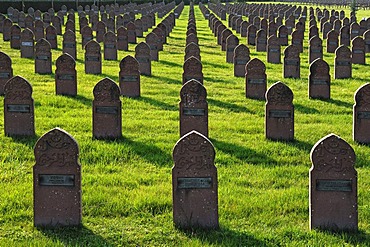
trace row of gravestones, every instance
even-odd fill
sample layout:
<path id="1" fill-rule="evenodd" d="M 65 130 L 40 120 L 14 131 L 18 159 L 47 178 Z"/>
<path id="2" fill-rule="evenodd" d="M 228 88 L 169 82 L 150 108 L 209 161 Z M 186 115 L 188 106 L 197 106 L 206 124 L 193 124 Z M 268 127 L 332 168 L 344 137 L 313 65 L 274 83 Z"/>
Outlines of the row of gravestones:
<path id="1" fill-rule="evenodd" d="M 36 143 L 34 148 L 35 162 L 33 169 L 33 197 L 34 225 L 40 227 L 79 226 L 82 222 L 81 166 L 78 160 L 79 148 L 75 139 L 64 130 L 55 128 L 43 135 Z M 334 134 L 330 134 L 317 142 L 313 147 L 310 154 L 312 166 L 309 172 L 309 215 L 310 229 L 316 229 L 342 231 L 358 231 L 358 218 L 357 173 L 355 169 L 355 152 L 347 142 Z M 173 221 L 175 226 L 182 229 L 192 229 L 196 228 L 209 229 L 217 229 L 219 225 L 218 202 L 218 180 L 217 169 L 214 163 L 215 157 L 215 150 L 210 140 L 196 131 L 191 131 L 179 139 L 173 148 L 172 189 Z M 55 157 L 63 157 L 63 159 L 55 159 Z"/>

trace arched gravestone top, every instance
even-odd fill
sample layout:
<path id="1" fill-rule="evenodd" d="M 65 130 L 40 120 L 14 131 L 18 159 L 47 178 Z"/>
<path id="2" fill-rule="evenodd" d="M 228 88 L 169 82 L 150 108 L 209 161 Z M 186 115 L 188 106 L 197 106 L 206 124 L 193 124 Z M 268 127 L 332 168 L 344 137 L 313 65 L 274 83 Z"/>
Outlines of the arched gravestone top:
<path id="1" fill-rule="evenodd" d="M 272 35 L 268 38 L 268 45 L 271 46 L 276 46 L 280 45 L 280 39 L 274 34 Z"/>
<path id="2" fill-rule="evenodd" d="M 22 38 L 21 39 L 29 40 L 30 39 L 34 39 L 34 35 L 33 31 L 28 28 L 25 28 L 21 33 Z"/>
<path id="3" fill-rule="evenodd" d="M 366 83 L 356 90 L 354 97 L 355 102 L 355 106 L 360 107 L 363 109 L 365 109 L 365 108 L 370 111 L 370 83 Z"/>
<path id="4" fill-rule="evenodd" d="M 92 54 L 99 54 L 101 53 L 101 49 L 100 45 L 97 41 L 93 40 L 91 40 L 85 45 L 85 49 L 87 53 Z"/>
<path id="5" fill-rule="evenodd" d="M 335 51 L 336 60 L 337 59 L 347 59 L 351 58 L 351 51 L 347 46 L 343 45 L 339 46 Z"/>
<path id="6" fill-rule="evenodd" d="M 292 104 L 293 98 L 293 93 L 290 88 L 283 83 L 281 82 L 276 82 L 267 90 L 266 95 L 267 103 L 270 105 L 287 105 Z"/>
<path id="7" fill-rule="evenodd" d="M 0 51 L 0 71 L 7 71 L 12 69 L 12 62 L 10 57 L 5 53 Z"/>
<path id="8" fill-rule="evenodd" d="M 365 49 L 365 42 L 362 36 L 359 36 L 355 37 L 352 41 L 352 48 L 363 49 Z"/>
<path id="9" fill-rule="evenodd" d="M 249 61 L 246 65 L 246 73 L 250 75 L 265 75 L 266 67 L 264 63 L 259 59 L 257 58 L 253 58 L 253 59 Z"/>
<path id="10" fill-rule="evenodd" d="M 299 61 L 300 57 L 300 53 L 298 48 L 294 45 L 289 45 L 284 51 L 284 55 L 286 58 L 293 59 L 298 59 Z"/>
<path id="11" fill-rule="evenodd" d="M 343 176 L 343 173 L 355 171 L 354 166 L 356 160 L 356 156 L 354 151 L 352 147 L 345 141 L 338 136 L 334 134 L 329 134 L 317 142 L 313 147 L 310 154 L 310 157 L 312 164 L 310 171 L 314 170 L 318 172 L 323 174 L 328 173 L 336 174 L 337 178 Z"/>
<path id="12" fill-rule="evenodd" d="M 32 87 L 30 83 L 27 80 L 20 76 L 14 76 L 6 83 L 4 87 L 5 99 L 16 100 L 32 100 Z"/>
<path id="13" fill-rule="evenodd" d="M 72 30 L 68 29 L 68 31 L 67 29 L 63 35 L 63 37 L 64 41 L 71 42 L 75 42 L 76 40 L 76 36 L 74 32 Z"/>
<path id="14" fill-rule="evenodd" d="M 235 56 L 238 56 L 238 58 L 246 58 L 250 58 L 250 51 L 248 47 L 244 44 L 240 44 L 236 46 L 234 52 Z M 248 60 L 250 59 L 246 59 Z"/>
<path id="15" fill-rule="evenodd" d="M 120 93 L 120 89 L 116 83 L 112 80 L 109 78 L 104 78 L 96 84 L 93 90 L 94 99 L 95 101 L 104 102 L 114 102 L 119 101 Z"/>
<path id="16" fill-rule="evenodd" d="M 226 41 L 227 45 L 231 45 L 235 46 L 239 44 L 239 40 L 238 37 L 233 34 L 230 34 L 226 39 Z"/>
<path id="17" fill-rule="evenodd" d="M 150 56 L 150 48 L 148 44 L 144 42 L 140 42 L 135 48 L 135 56 Z"/>
<path id="18" fill-rule="evenodd" d="M 36 143 L 34 149 L 34 153 L 36 162 L 35 166 L 48 167 L 56 166 L 59 167 L 80 166 L 79 162 L 78 164 L 79 149 L 78 145 L 74 138 L 68 133 L 62 129 L 59 128 L 55 128 L 43 135 Z"/>
<path id="19" fill-rule="evenodd" d="M 76 63 L 74 59 L 70 54 L 66 53 L 63 54 L 57 58 L 56 63 L 56 67 L 59 69 L 63 70 L 67 70 L 69 71 L 75 69 Z"/>
<path id="20" fill-rule="evenodd" d="M 44 53 L 50 53 L 51 47 L 50 43 L 44 38 L 40 38 L 42 39 L 38 40 L 35 46 L 35 52 L 36 54 L 41 53 L 41 54 Z"/>
<path id="21" fill-rule="evenodd" d="M 205 88 L 201 83 L 194 79 L 191 79 L 183 85 L 180 91 L 180 93 L 181 103 L 186 107 L 190 107 L 196 105 L 203 104 L 207 104 L 207 93 Z"/>
<path id="22" fill-rule="evenodd" d="M 138 71 L 139 69 L 139 64 L 137 60 L 133 57 L 130 55 L 128 55 L 121 60 L 120 65 L 120 70 L 123 71 L 129 71 L 133 72 L 134 71 Z"/>
<path id="23" fill-rule="evenodd" d="M 109 42 L 113 41 L 116 41 L 116 35 L 115 33 L 111 31 L 107 31 L 104 35 L 105 42 L 106 41 L 111 41 Z"/>
<path id="24" fill-rule="evenodd" d="M 190 53 L 188 52 L 193 52 L 199 55 L 200 54 L 200 50 L 199 46 L 195 43 L 194 42 L 190 42 L 187 46 L 186 44 L 185 50 L 185 54 Z"/>
<path id="25" fill-rule="evenodd" d="M 197 74 L 202 73 L 202 64 L 198 59 L 193 56 L 189 58 L 184 62 L 183 69 L 185 73 L 192 73 Z"/>
<path id="26" fill-rule="evenodd" d="M 327 62 L 320 58 L 318 58 L 311 63 L 310 68 L 310 73 L 318 76 L 322 76 L 329 75 L 330 68 Z"/>

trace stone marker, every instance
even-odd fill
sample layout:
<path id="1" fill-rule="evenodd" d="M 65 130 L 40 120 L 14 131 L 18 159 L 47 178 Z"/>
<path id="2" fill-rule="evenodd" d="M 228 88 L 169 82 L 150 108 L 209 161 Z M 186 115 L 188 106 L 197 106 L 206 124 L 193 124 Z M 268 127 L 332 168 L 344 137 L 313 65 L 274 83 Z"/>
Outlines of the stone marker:
<path id="1" fill-rule="evenodd" d="M 62 129 L 54 128 L 42 136 L 35 145 L 34 152 L 36 163 L 33 167 L 34 226 L 40 227 L 80 226 L 82 219 L 81 184 L 81 167 L 78 161 L 79 152 L 79 148 L 77 143 L 72 136 Z"/>
<path id="2" fill-rule="evenodd" d="M 75 60 L 77 59 L 76 42 L 76 36 L 74 32 L 70 30 L 67 30 L 63 35 L 63 53 L 67 53 L 72 56 Z"/>
<path id="3" fill-rule="evenodd" d="M 353 107 L 353 140 L 359 143 L 366 144 L 370 144 L 370 130 L 369 126 L 370 122 L 370 84 L 366 82 L 366 84 L 361 86 L 355 93 L 354 100 L 355 98 L 355 103 Z"/>
<path id="4" fill-rule="evenodd" d="M 235 47 L 234 52 L 233 63 L 234 61 L 234 76 L 239 77 L 245 77 L 246 71 L 246 64 L 249 62 L 250 58 L 250 52 L 249 48 L 245 45 L 243 44 L 239 44 L 239 45 Z"/>
<path id="5" fill-rule="evenodd" d="M 34 56 L 34 35 L 32 31 L 30 29 L 26 28 L 21 33 L 21 42 L 20 46 L 21 54 L 21 58 L 33 58 Z"/>
<path id="6" fill-rule="evenodd" d="M 281 25 L 278 29 L 278 37 L 280 41 L 280 45 L 283 46 L 287 46 L 288 44 L 288 29 L 285 25 Z"/>
<path id="7" fill-rule="evenodd" d="M 192 42 L 185 47 L 185 52 L 184 61 L 191 57 L 192 56 L 196 57 L 199 61 L 201 61 L 200 50 L 199 46 L 196 44 Z"/>
<path id="8" fill-rule="evenodd" d="M 100 74 L 103 72 L 102 71 L 101 48 L 98 42 L 94 40 L 90 40 L 85 46 L 85 73 L 88 74 Z"/>
<path id="9" fill-rule="evenodd" d="M 222 51 L 226 51 L 226 41 L 229 36 L 232 35 L 232 31 L 230 29 L 226 29 L 222 31 L 221 36 L 221 49 Z"/>
<path id="10" fill-rule="evenodd" d="M 139 64 L 137 60 L 133 57 L 129 55 L 128 55 L 121 60 L 120 65 L 119 80 L 119 84 L 120 90 L 122 95 L 128 97 L 140 97 L 140 77 Z"/>
<path id="11" fill-rule="evenodd" d="M 119 87 L 114 81 L 109 78 L 104 78 L 96 84 L 93 90 L 94 97 L 93 104 L 93 137 L 99 139 L 116 139 L 121 138 L 122 134 L 122 107 L 121 102 L 119 98 L 121 93 Z"/>
<path id="12" fill-rule="evenodd" d="M 327 52 L 330 53 L 334 53 L 337 48 L 338 48 L 339 44 L 339 35 L 336 30 L 332 30 L 328 32 L 327 37 Z"/>
<path id="13" fill-rule="evenodd" d="M 70 30 L 74 32 L 76 32 L 75 29 L 75 22 L 71 20 L 67 20 L 66 24 L 65 25 L 65 31 Z"/>
<path id="14" fill-rule="evenodd" d="M 209 229 L 214 229 L 219 227 L 218 216 L 218 192 L 217 169 L 214 164 L 215 152 L 213 145 L 206 137 L 196 131 L 192 131 L 181 138 L 176 144 L 173 150 L 173 155 L 174 165 L 172 169 L 172 182 L 173 204 L 173 220 L 176 227 L 183 229 L 192 229 L 196 228 Z"/>
<path id="15" fill-rule="evenodd" d="M 289 45 L 284 51 L 284 60 L 283 77 L 286 78 L 300 78 L 300 53 L 298 48 L 294 45 Z"/>
<path id="16" fill-rule="evenodd" d="M 51 74 L 52 72 L 52 56 L 50 43 L 45 39 L 43 38 L 38 41 L 37 42 L 35 46 L 35 73 L 44 74 Z"/>
<path id="17" fill-rule="evenodd" d="M 202 68 L 202 64 L 198 59 L 194 57 L 190 57 L 184 62 L 183 69 L 182 84 L 184 84 L 188 81 L 192 79 L 194 79 L 203 84 L 203 77 Z"/>
<path id="18" fill-rule="evenodd" d="M 148 45 L 149 45 L 151 53 L 151 60 L 153 61 L 157 61 L 159 60 L 158 56 L 159 50 L 158 48 L 159 44 L 159 38 L 155 33 L 151 32 L 146 36 L 145 41 Z"/>
<path id="19" fill-rule="evenodd" d="M 76 96 L 77 94 L 77 80 L 76 63 L 72 56 L 67 53 L 64 54 L 60 56 L 59 56 L 56 62 L 55 80 L 56 86 L 56 94 L 59 95 L 65 95 Z"/>
<path id="20" fill-rule="evenodd" d="M 251 60 L 246 64 L 246 72 L 245 76 L 246 82 L 246 98 L 258 99 L 261 100 L 265 99 L 265 95 L 267 87 L 267 82 L 266 67 L 264 63 L 260 60 L 257 58 L 255 58 Z"/>
<path id="21" fill-rule="evenodd" d="M 93 31 L 91 27 L 87 25 L 85 26 L 84 26 L 80 32 L 81 32 L 82 40 L 82 48 L 84 48 L 87 43 L 91 40 L 93 39 Z"/>
<path id="22" fill-rule="evenodd" d="M 103 21 L 99 21 L 97 24 L 96 35 L 96 41 L 99 43 L 103 42 L 104 38 L 104 34 L 106 33 L 106 25 Z"/>
<path id="23" fill-rule="evenodd" d="M 13 25 L 10 30 L 11 34 L 10 32 L 11 39 L 10 37 L 10 47 L 13 49 L 20 49 L 20 42 L 21 28 L 17 25 Z"/>
<path id="24" fill-rule="evenodd" d="M 319 36 L 314 35 L 309 41 L 309 63 L 311 63 L 318 58 L 323 58 L 323 52 L 322 41 L 319 37 Z"/>
<path id="25" fill-rule="evenodd" d="M 114 32 L 110 31 L 109 31 L 105 33 L 104 38 L 104 60 L 117 60 L 117 38 Z"/>
<path id="26" fill-rule="evenodd" d="M 318 98 L 319 99 L 330 99 L 330 68 L 328 64 L 323 59 L 319 58 L 310 64 L 309 85 L 309 97 L 314 99 Z"/>
<path id="27" fill-rule="evenodd" d="M 335 54 L 334 76 L 335 79 L 339 79 L 350 78 L 352 77 L 352 67 L 351 50 L 346 46 L 342 45 L 336 49 Z"/>
<path id="28" fill-rule="evenodd" d="M 265 107 L 265 134 L 267 139 L 275 140 L 279 140 L 290 141 L 294 140 L 294 107 L 292 103 L 293 99 L 293 93 L 290 88 L 281 82 L 277 82 L 268 89 L 266 93 L 266 99 L 267 101 Z"/>
<path id="29" fill-rule="evenodd" d="M 349 144 L 338 136 L 333 134 L 329 134 L 317 142 L 312 149 L 310 155 L 312 166 L 309 172 L 309 178 L 310 184 L 309 188 L 310 210 L 310 229 L 315 229 L 341 231 L 358 231 L 358 217 L 357 186 L 357 173 L 354 167 L 356 158 L 355 152 Z"/>
<path id="30" fill-rule="evenodd" d="M 350 44 L 350 30 L 349 26 L 345 26 L 345 24 L 340 30 L 340 45 L 342 45 L 349 46 Z"/>
<path id="31" fill-rule="evenodd" d="M 179 104 L 180 116 L 180 136 L 183 136 L 189 132 L 193 130 L 198 132 L 207 137 L 208 137 L 208 112 L 207 93 L 205 87 L 196 80 L 195 79 L 191 79 L 183 85 L 180 91 L 180 96 L 181 100 Z"/>
<path id="32" fill-rule="evenodd" d="M 238 44 L 239 46 L 239 39 L 234 35 L 232 34 L 228 36 L 226 40 L 226 62 L 229 63 L 233 63 L 234 51 L 235 48 Z"/>
<path id="33" fill-rule="evenodd" d="M 267 34 L 265 30 L 263 29 L 261 29 L 257 31 L 256 38 L 256 50 L 257 52 L 266 51 L 267 41 Z"/>
<path id="34" fill-rule="evenodd" d="M 139 64 L 139 68 L 140 74 L 151 76 L 151 58 L 150 49 L 149 45 L 144 42 L 140 42 L 135 48 L 135 58 L 138 62 Z"/>
<path id="35" fill-rule="evenodd" d="M 270 63 L 278 64 L 281 63 L 281 53 L 280 42 L 279 38 L 274 35 L 273 35 L 268 38 L 267 47 L 267 62 Z"/>
<path id="36" fill-rule="evenodd" d="M 5 85 L 4 88 L 5 97 L 4 98 L 4 131 L 6 136 L 35 136 L 34 111 L 34 102 L 32 98 L 32 88 L 29 82 L 23 78 L 19 76 L 12 77 Z"/>
<path id="37" fill-rule="evenodd" d="M 57 37 L 57 33 L 56 28 L 50 25 L 45 29 L 46 35 L 46 40 L 50 43 L 51 47 L 51 49 L 57 49 L 58 47 Z"/>
<path id="38" fill-rule="evenodd" d="M 128 33 L 126 28 L 122 26 L 117 29 L 117 50 L 121 50 L 128 51 Z"/>
<path id="39" fill-rule="evenodd" d="M 352 41 L 352 63 L 355 64 L 365 64 L 365 43 L 364 39 L 360 36 L 356 36 Z"/>
<path id="40" fill-rule="evenodd" d="M 136 34 L 136 27 L 134 23 L 133 22 L 129 22 L 126 26 L 128 33 L 128 42 L 134 44 L 136 44 L 137 37 Z"/>
<path id="41" fill-rule="evenodd" d="M 6 83 L 9 79 L 13 77 L 12 61 L 10 57 L 6 54 L 5 53 L 0 51 L 0 95 L 4 95 L 4 87 Z"/>
<path id="42" fill-rule="evenodd" d="M 44 27 L 44 23 L 40 20 L 35 20 L 35 26 L 34 30 L 35 40 L 37 43 L 40 39 L 45 38 Z"/>
<path id="43" fill-rule="evenodd" d="M 256 39 L 257 27 L 254 25 L 249 25 L 247 33 L 247 44 L 250 45 L 256 45 Z"/>
<path id="44" fill-rule="evenodd" d="M 8 18 L 6 18 L 3 22 L 3 41 L 10 41 L 11 37 L 11 27 L 13 26 L 13 22 Z"/>

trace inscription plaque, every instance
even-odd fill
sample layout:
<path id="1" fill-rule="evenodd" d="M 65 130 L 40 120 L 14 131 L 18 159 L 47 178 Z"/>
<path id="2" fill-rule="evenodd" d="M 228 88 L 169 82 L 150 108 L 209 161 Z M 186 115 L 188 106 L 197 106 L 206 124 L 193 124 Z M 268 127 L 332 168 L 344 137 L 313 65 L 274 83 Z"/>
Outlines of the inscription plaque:
<path id="1" fill-rule="evenodd" d="M 118 108 L 115 106 L 97 106 L 96 109 L 96 113 L 105 114 L 118 114 Z"/>
<path id="2" fill-rule="evenodd" d="M 45 61 L 49 60 L 49 57 L 45 55 L 39 55 L 35 57 L 37 58 L 35 59 L 40 60 L 45 60 Z"/>
<path id="3" fill-rule="evenodd" d="M 136 76 L 122 76 L 121 81 L 126 82 L 136 82 L 138 79 L 138 77 Z"/>
<path id="4" fill-rule="evenodd" d="M 269 117 L 274 118 L 290 118 L 291 116 L 291 111 L 287 110 L 270 110 L 269 113 Z"/>
<path id="5" fill-rule="evenodd" d="M 39 174 L 39 185 L 42 186 L 75 186 L 75 176 L 73 175 L 64 175 L 56 174 L 58 175 L 50 174 Z"/>
<path id="6" fill-rule="evenodd" d="M 370 119 L 370 112 L 366 111 L 361 111 L 357 113 L 357 118 L 360 119 Z"/>
<path id="7" fill-rule="evenodd" d="M 351 192 L 352 190 L 352 181 L 350 180 L 333 180 L 317 179 L 316 182 L 316 190 L 321 191 L 334 191 Z"/>
<path id="8" fill-rule="evenodd" d="M 5 78 L 9 78 L 10 77 L 10 73 L 6 72 L 2 72 L 1 74 L 0 72 L 0 78 L 4 79 Z"/>
<path id="9" fill-rule="evenodd" d="M 329 83 L 325 80 L 313 79 L 312 82 L 314 85 L 326 85 Z"/>
<path id="10" fill-rule="evenodd" d="M 261 84 L 265 83 L 265 79 L 248 79 L 248 83 L 253 84 Z"/>
<path id="11" fill-rule="evenodd" d="M 187 116 L 204 116 L 205 114 L 205 109 L 191 108 L 183 108 L 183 114 Z"/>
<path id="12" fill-rule="evenodd" d="M 33 46 L 33 42 L 21 42 L 21 44 L 22 46 L 31 47 Z"/>
<path id="13" fill-rule="evenodd" d="M 75 44 L 73 43 L 64 43 L 64 47 L 67 48 L 75 48 Z"/>
<path id="14" fill-rule="evenodd" d="M 75 79 L 74 75 L 64 74 L 62 75 L 58 75 L 58 79 L 61 80 L 74 80 Z"/>
<path id="15" fill-rule="evenodd" d="M 287 65 L 298 65 L 298 61 L 296 60 L 286 60 L 285 63 Z"/>
<path id="16" fill-rule="evenodd" d="M 180 189 L 203 189 L 212 188 L 212 177 L 180 177 L 178 178 L 177 179 L 177 188 Z"/>
<path id="17" fill-rule="evenodd" d="M 341 66 L 349 66 L 350 65 L 350 61 L 337 61 L 336 65 Z"/>
<path id="18" fill-rule="evenodd" d="M 7 106 L 7 110 L 8 112 L 21 113 L 30 113 L 30 105 L 18 104 L 8 104 Z"/>
<path id="19" fill-rule="evenodd" d="M 99 61 L 99 57 L 95 56 L 87 56 L 86 59 L 88 61 Z"/>

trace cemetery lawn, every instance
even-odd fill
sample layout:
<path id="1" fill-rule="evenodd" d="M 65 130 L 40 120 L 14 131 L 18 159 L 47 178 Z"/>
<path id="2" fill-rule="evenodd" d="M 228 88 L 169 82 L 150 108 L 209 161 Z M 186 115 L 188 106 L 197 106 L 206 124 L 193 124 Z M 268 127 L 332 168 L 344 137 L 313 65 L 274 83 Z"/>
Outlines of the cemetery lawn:
<path id="1" fill-rule="evenodd" d="M 226 54 L 221 49 L 197 6 L 195 6 L 196 23 L 203 66 L 204 84 L 207 90 L 209 109 L 209 137 L 216 150 L 215 164 L 218 168 L 220 229 L 213 231 L 182 231 L 174 228 L 172 221 L 172 187 L 171 183 L 172 149 L 179 137 L 179 116 L 178 105 L 181 86 L 186 27 L 190 8 L 186 5 L 159 57 L 159 62 L 152 62 L 152 76 L 141 76 L 141 98 L 122 98 L 122 115 L 123 137 L 115 141 L 92 140 L 92 90 L 97 82 L 107 76 L 118 83 L 119 62 L 125 56 L 134 54 L 135 44 L 130 44 L 129 51 L 118 51 L 118 61 L 103 61 L 103 75 L 88 75 L 84 74 L 83 51 L 81 45 L 81 36 L 77 32 L 78 50 L 77 68 L 78 74 L 78 97 L 55 96 L 54 75 L 35 75 L 33 59 L 20 59 L 20 51 L 11 49 L 9 42 L 0 41 L 0 49 L 12 58 L 14 74 L 26 78 L 32 85 L 35 104 L 36 138 L 13 138 L 4 136 L 4 120 L 0 117 L 0 246 L 357 246 L 370 246 L 370 146 L 356 144 L 352 139 L 352 109 L 355 91 L 370 78 L 370 54 L 366 55 L 367 65 L 353 65 L 353 79 L 333 80 L 333 54 L 324 53 L 324 60 L 329 63 L 332 79 L 330 100 L 312 100 L 308 98 L 308 26 L 305 34 L 304 51 L 301 55 L 301 79 L 282 79 L 282 64 L 267 64 L 265 52 L 255 52 L 255 47 L 249 46 L 252 58 L 257 57 L 265 62 L 267 69 L 268 87 L 279 80 L 286 83 L 294 92 L 295 120 L 295 142 L 280 142 L 266 140 L 264 134 L 264 101 L 245 99 L 245 80 L 233 76 L 233 65 L 226 63 Z M 33 151 L 34 144 L 40 136 L 55 127 L 60 127 L 72 135 L 79 144 L 80 152 L 79 160 L 82 168 L 82 192 L 83 224 L 81 228 L 62 229 L 38 229 L 33 226 L 33 188 L 32 167 L 35 163 Z M 336 233 L 309 230 L 308 172 L 311 166 L 309 154 L 312 147 L 319 139 L 331 133 L 337 134 L 352 146 L 357 156 L 359 233 Z M 53 51 L 53 71 L 55 71 L 55 61 L 61 54 L 62 37 L 58 36 L 59 49 Z M 365 16 L 365 11 L 358 11 L 358 20 Z M 243 44 L 247 42 L 237 34 Z M 4 114 L 1 105 L 0 116 Z M 0 101 L 3 105 L 3 95 Z"/>

